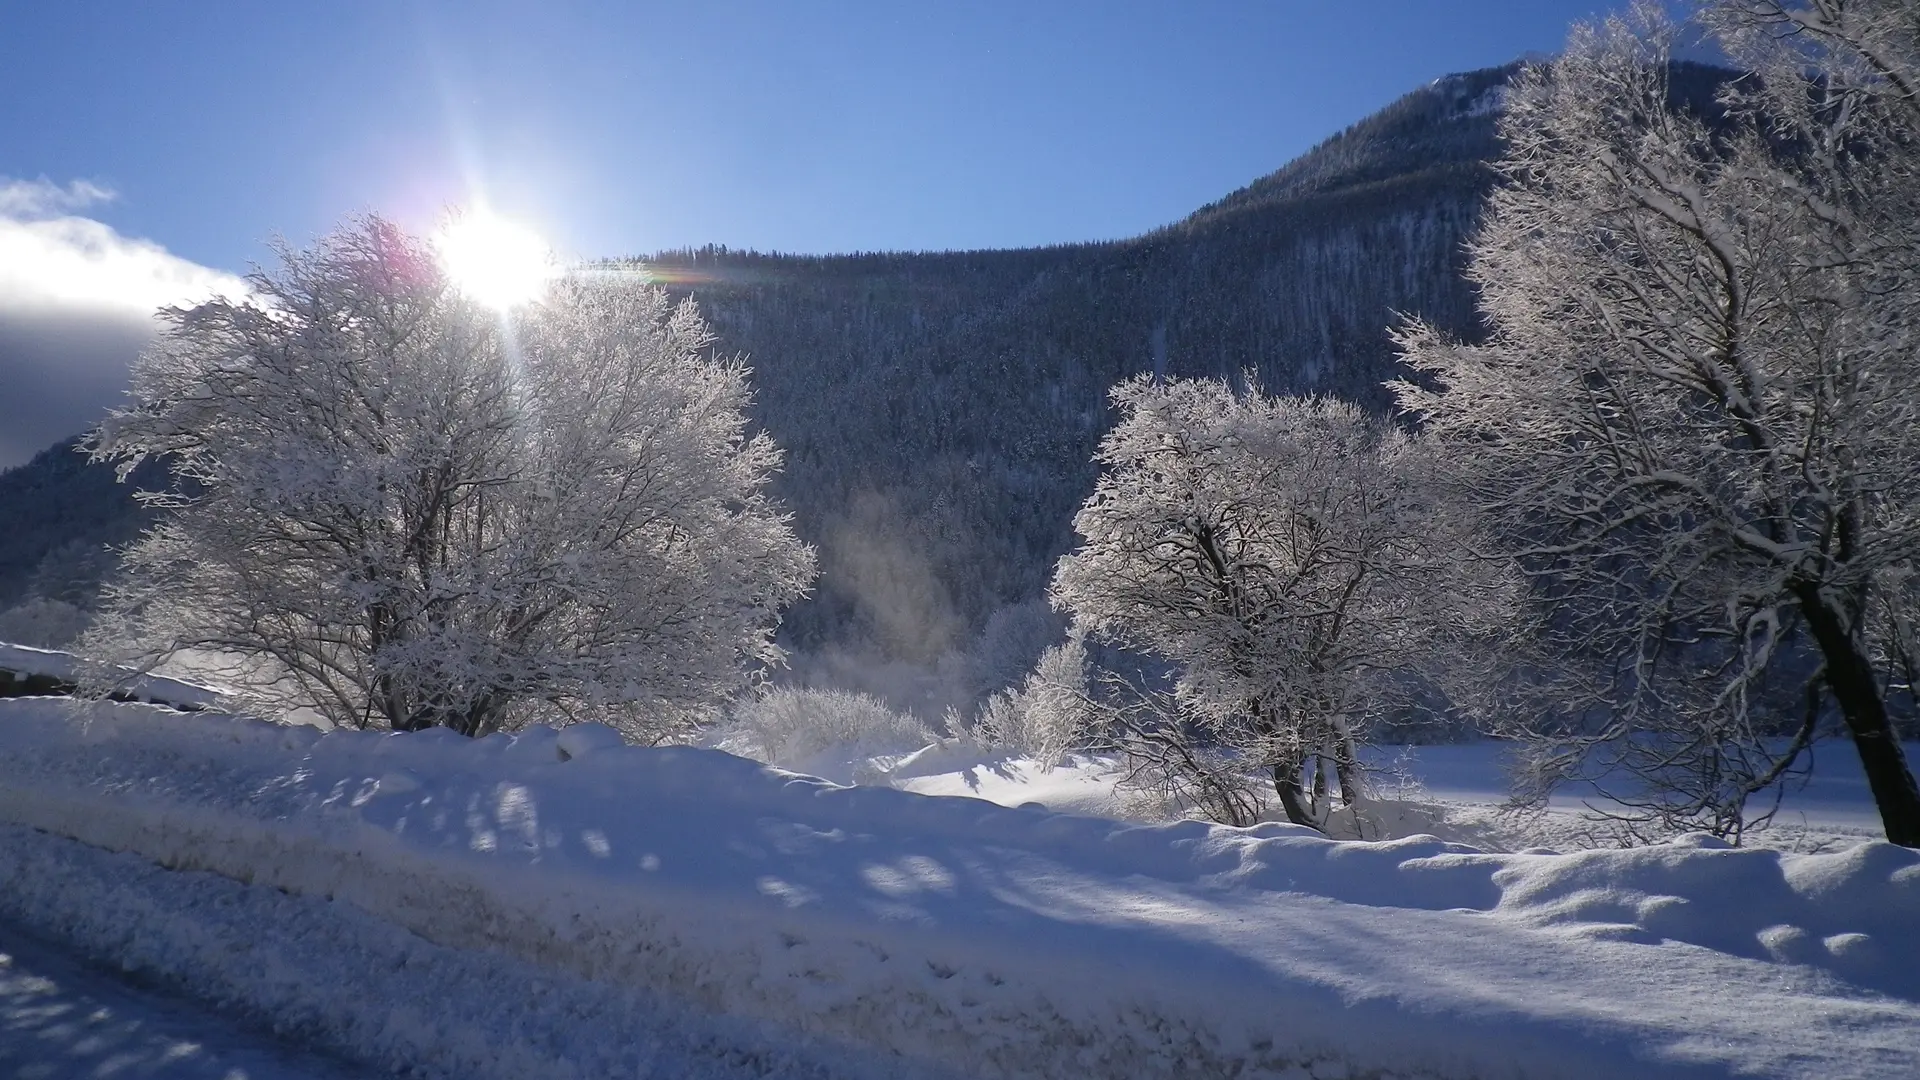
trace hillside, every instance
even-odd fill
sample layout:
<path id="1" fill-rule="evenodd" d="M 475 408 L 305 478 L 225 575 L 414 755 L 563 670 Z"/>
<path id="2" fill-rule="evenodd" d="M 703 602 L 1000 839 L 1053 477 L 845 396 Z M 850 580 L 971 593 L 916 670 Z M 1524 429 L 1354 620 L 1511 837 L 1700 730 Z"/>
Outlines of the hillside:
<path id="1" fill-rule="evenodd" d="M 1476 333 L 1472 291 L 1461 275 L 1463 247 L 1491 182 L 1497 96 L 1511 67 L 1450 77 L 1416 91 L 1272 174 L 1174 224 L 1127 242 L 1023 250 L 814 258 L 705 249 L 640 261 L 647 273 L 698 300 L 728 348 L 747 353 L 755 368 L 759 417 L 791 453 L 780 487 L 805 537 L 820 547 L 824 574 L 816 598 L 791 613 L 788 635 L 833 678 L 909 699 L 889 665 L 927 665 L 960 649 L 977 659 L 992 649 L 974 638 L 998 611 L 994 635 L 1045 619 L 1037 604 L 1055 560 L 1071 546 L 1070 517 L 1095 480 L 1090 458 L 1108 424 L 1105 391 L 1135 372 L 1236 377 L 1250 371 L 1271 390 L 1330 393 L 1384 409 L 1395 364 L 1385 331 L 1398 313 L 1417 314 L 1464 336 Z M 973 663 L 959 676 L 973 694 L 1001 679 L 993 664 Z"/>
<path id="2" fill-rule="evenodd" d="M 0 515 L 8 523 L 0 532 L 0 611 L 31 597 L 82 604 L 89 601 L 101 575 L 112 566 L 107 548 L 131 542 L 152 517 L 132 499 L 131 487 L 118 484 L 112 467 L 91 464 L 74 449 L 78 438 L 65 440 L 40 452 L 27 463 L 0 473 Z M 150 486 L 160 483 L 164 476 L 151 466 L 140 469 L 135 479 Z"/>

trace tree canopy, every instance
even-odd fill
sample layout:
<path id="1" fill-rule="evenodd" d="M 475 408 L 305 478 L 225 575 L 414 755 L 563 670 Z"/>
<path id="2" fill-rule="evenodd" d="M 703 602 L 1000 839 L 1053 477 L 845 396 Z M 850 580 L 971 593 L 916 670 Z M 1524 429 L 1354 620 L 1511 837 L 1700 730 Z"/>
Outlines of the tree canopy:
<path id="1" fill-rule="evenodd" d="M 102 633 L 119 636 L 109 654 L 148 664 L 193 649 L 253 667 L 252 695 L 269 707 L 313 707 L 337 725 L 414 729 L 440 725 L 475 736 L 548 715 L 606 720 L 653 739 L 710 707 L 776 654 L 771 638 L 778 610 L 806 592 L 814 559 L 764 490 L 782 455 L 767 435 L 747 433 L 748 370 L 711 352 L 712 338 L 696 309 L 630 278 L 572 275 L 555 281 L 543 301 L 502 317 L 451 289 L 429 246 L 379 218 L 364 218 L 251 279 L 252 297 L 164 312 L 165 332 L 136 364 L 129 401 L 91 434 L 91 452 L 128 470 L 150 456 L 167 460 L 175 483 L 146 497 L 179 508 L 127 552 Z"/>

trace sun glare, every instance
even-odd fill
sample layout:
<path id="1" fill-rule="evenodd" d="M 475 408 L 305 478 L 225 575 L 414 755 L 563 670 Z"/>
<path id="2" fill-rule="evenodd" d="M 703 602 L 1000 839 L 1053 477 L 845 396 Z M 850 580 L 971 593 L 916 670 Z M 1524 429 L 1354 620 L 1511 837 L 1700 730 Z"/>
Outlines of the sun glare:
<path id="1" fill-rule="evenodd" d="M 450 219 L 438 232 L 434 242 L 442 265 L 455 287 L 476 301 L 502 311 L 539 298 L 556 271 L 553 253 L 543 239 L 529 228 L 501 218 L 483 209 L 471 209 Z"/>

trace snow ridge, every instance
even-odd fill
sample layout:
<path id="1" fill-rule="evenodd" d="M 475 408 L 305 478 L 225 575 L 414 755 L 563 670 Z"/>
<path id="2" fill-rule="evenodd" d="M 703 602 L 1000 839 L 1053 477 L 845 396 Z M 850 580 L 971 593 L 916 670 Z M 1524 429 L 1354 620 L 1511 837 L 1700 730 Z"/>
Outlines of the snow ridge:
<path id="1" fill-rule="evenodd" d="M 170 677 L 127 671 L 119 683 L 110 689 L 115 696 L 160 704 L 183 710 L 198 710 L 221 707 L 223 694 L 217 689 Z M 97 676 L 100 672 L 84 672 L 82 663 L 70 653 L 9 643 L 0 641 L 0 686 L 4 686 L 9 675 L 21 681 L 35 677 L 57 683 L 72 684 L 80 682 L 89 674 Z"/>

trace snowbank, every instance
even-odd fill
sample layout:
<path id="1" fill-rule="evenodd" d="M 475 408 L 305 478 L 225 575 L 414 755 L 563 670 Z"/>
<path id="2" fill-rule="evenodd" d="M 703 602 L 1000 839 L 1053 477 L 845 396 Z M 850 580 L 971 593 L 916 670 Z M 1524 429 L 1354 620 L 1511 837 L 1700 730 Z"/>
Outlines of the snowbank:
<path id="1" fill-rule="evenodd" d="M 959 740 L 947 740 L 924 747 L 912 754 L 878 762 L 879 781 L 901 790 L 922 794 L 976 798 L 1011 807 L 1041 808 L 1052 811 L 1108 818 L 1135 817 L 1130 811 L 1142 800 L 1119 789 L 1119 780 L 1126 774 L 1120 764 L 1109 758 L 1091 755 L 1071 755 L 1053 766 L 1025 757 L 979 750 Z M 1165 820 L 1164 807 L 1154 804 L 1153 820 Z"/>
<path id="2" fill-rule="evenodd" d="M 1882 1077 L 1920 1072 L 1920 853 L 1872 843 L 1825 856 L 1722 848 L 1706 839 L 1623 852 L 1489 854 L 1423 837 L 1384 843 L 1337 843 L 1289 826 L 1138 825 L 875 788 L 843 788 L 706 750 L 623 748 L 603 729 L 534 730 L 518 738 L 332 733 L 131 705 L 98 705 L 83 713 L 51 701 L 0 701 L 0 818 L 161 862 L 353 903 L 447 947 L 497 949 L 536 964 L 977 1076 L 1537 1077 L 1726 1076 Z"/>

